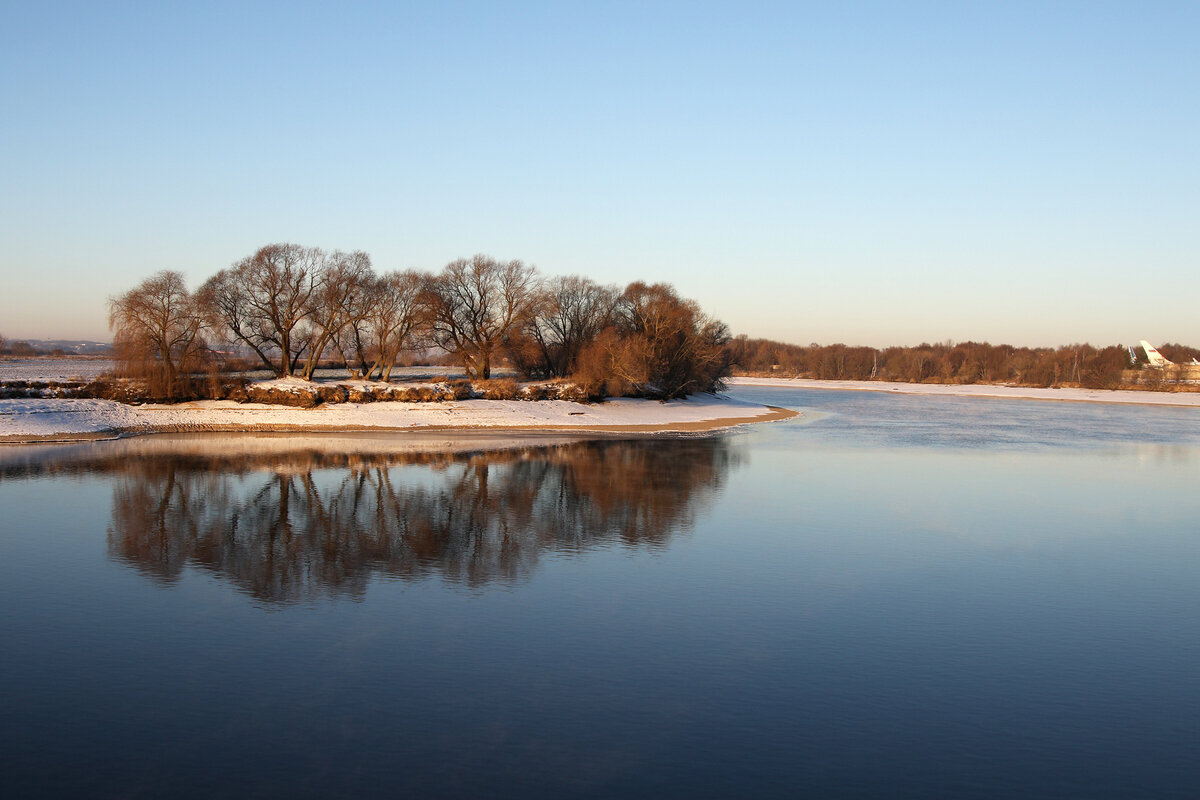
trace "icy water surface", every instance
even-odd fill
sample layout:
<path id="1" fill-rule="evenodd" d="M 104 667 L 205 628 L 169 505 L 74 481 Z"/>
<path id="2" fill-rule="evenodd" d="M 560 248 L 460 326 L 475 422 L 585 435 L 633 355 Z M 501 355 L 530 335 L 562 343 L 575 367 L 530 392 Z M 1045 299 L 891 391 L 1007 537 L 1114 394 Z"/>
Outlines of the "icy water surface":
<path id="1" fill-rule="evenodd" d="M 1200 414 L 1194 410 L 746 388 L 735 396 L 805 410 L 804 418 L 711 438 L 604 441 L 339 437 L 152 437 L 86 445 L 0 449 L 0 789 L 5 796 L 190 796 L 727 797 L 731 796 L 1190 797 L 1200 785 L 1200 494 Z"/>

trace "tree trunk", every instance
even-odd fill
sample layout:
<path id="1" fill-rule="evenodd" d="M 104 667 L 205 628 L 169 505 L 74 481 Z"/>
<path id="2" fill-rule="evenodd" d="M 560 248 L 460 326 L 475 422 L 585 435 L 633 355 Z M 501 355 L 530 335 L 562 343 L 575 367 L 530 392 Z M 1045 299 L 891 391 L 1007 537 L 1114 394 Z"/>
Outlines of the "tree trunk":
<path id="1" fill-rule="evenodd" d="M 312 380 L 312 376 L 318 365 L 320 357 L 326 345 L 331 337 L 324 335 L 315 342 L 304 367 L 303 376 L 305 380 Z"/>
<path id="2" fill-rule="evenodd" d="M 166 372 L 166 392 L 168 398 L 174 398 L 175 378 L 175 370 L 172 362 L 169 353 L 164 353 L 164 364 Z"/>

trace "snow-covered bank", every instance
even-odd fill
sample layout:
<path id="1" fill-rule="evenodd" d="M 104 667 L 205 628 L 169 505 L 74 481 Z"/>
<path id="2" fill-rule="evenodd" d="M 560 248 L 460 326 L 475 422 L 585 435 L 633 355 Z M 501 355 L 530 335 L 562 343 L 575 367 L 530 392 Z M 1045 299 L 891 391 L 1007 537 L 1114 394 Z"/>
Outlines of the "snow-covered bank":
<path id="1" fill-rule="evenodd" d="M 909 383 L 873 381 L 836 381 L 789 378 L 734 377 L 726 380 L 730 386 L 768 386 L 792 388 L 871 391 L 954 397 L 980 397 L 1110 403 L 1200 407 L 1200 392 L 1167 392 L 1065 388 L 1047 388 L 976 384 L 970 385 L 919 384 Z"/>
<path id="2" fill-rule="evenodd" d="M 170 405 L 129 406 L 106 400 L 0 399 L 0 441 L 58 440 L 161 431 L 300 431 L 311 430 L 500 429 L 561 431 L 658 432 L 701 431 L 795 416 L 795 412 L 784 411 L 720 396 L 706 395 L 664 403 L 648 400 L 618 399 L 596 404 L 550 401 L 469 400 L 435 403 L 381 402 L 366 404 L 329 404 L 310 409 L 227 401 L 204 401 Z"/>

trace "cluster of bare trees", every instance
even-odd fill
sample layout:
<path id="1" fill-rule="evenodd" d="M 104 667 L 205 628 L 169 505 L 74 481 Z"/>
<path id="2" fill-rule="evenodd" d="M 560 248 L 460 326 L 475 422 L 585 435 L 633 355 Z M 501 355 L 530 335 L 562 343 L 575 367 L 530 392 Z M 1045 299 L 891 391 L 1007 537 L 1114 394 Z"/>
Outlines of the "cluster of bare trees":
<path id="1" fill-rule="evenodd" d="M 413 271 L 376 275 L 366 252 L 326 251 L 292 244 L 269 245 L 210 278 L 196 294 L 196 309 L 215 338 L 246 347 L 279 376 L 300 375 L 309 380 L 324 356 L 333 352 L 359 378 L 388 375 L 402 350 L 417 345 L 413 337 L 420 316 L 419 297 L 423 290 L 424 278 Z"/>
<path id="2" fill-rule="evenodd" d="M 882 380 L 963 384 L 1005 382 L 1037 386 L 1073 385 L 1094 388 L 1116 388 L 1131 365 L 1128 349 L 1118 345 L 1099 348 L 1084 343 L 1054 348 L 1032 348 L 974 342 L 923 344 L 912 347 L 892 347 L 881 349 L 848 346 L 843 344 L 802 346 L 740 336 L 728 343 L 728 351 L 735 370 L 742 373 L 790 375 L 832 380 Z M 1167 357 L 1182 363 L 1200 351 L 1180 345 L 1167 344 L 1160 349 Z"/>
<path id="3" fill-rule="evenodd" d="M 319 364 L 332 360 L 343 365 L 354 378 L 389 380 L 393 366 L 405 351 L 441 350 L 453 357 L 471 378 L 488 379 L 496 363 L 506 358 L 523 377 L 575 377 L 594 395 L 641 395 L 668 398 L 717 389 L 728 370 L 727 329 L 665 284 L 633 283 L 623 291 L 579 277 L 541 279 L 533 267 L 516 260 L 504 262 L 482 255 L 449 263 L 440 273 L 398 272 L 375 274 L 367 253 L 330 251 L 290 244 L 273 244 L 217 273 L 192 294 L 179 273 L 161 272 L 109 302 L 111 325 L 118 343 L 117 356 L 124 374 L 150 378 L 160 394 L 171 397 L 223 343 L 242 348 L 279 376 L 312 377 Z"/>

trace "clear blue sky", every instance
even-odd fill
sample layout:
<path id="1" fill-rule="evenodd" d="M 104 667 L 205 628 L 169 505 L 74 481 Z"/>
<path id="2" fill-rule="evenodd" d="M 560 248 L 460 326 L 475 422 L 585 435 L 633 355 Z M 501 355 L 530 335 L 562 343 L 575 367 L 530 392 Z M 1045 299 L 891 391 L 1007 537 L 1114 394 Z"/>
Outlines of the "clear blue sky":
<path id="1" fill-rule="evenodd" d="M 28 3 L 5 0 L 0 25 L 0 333 L 12 337 L 107 339 L 105 300 L 159 269 L 181 270 L 194 285 L 267 242 L 368 250 L 377 268 L 434 268 L 477 252 L 535 263 L 545 274 L 583 274 L 602 282 L 667 281 L 740 333 L 801 343 L 904 344 L 951 339 L 1036 344 L 1200 341 L 1200 2 L 700 3 Z"/>

